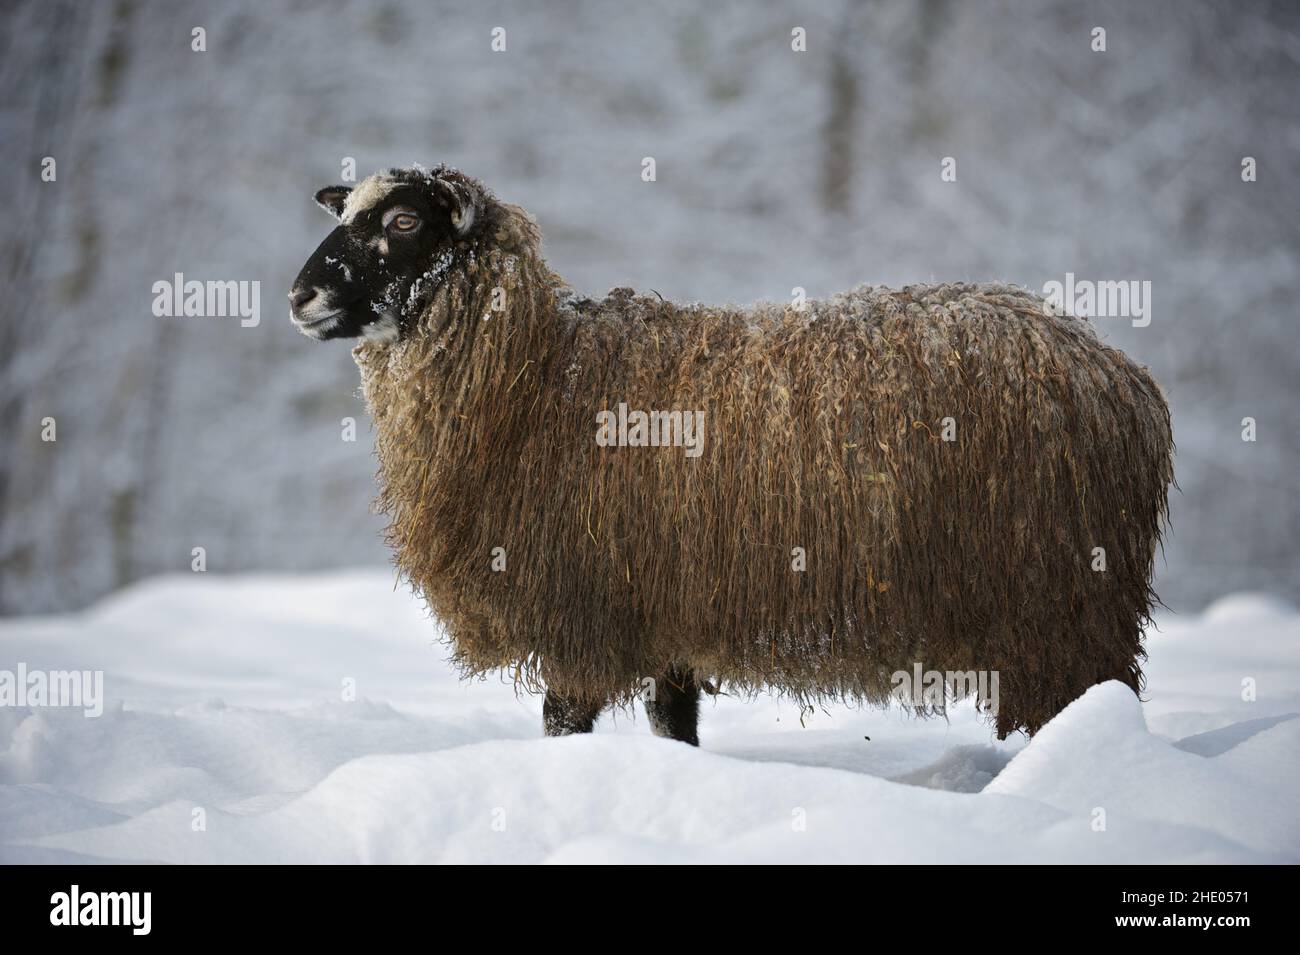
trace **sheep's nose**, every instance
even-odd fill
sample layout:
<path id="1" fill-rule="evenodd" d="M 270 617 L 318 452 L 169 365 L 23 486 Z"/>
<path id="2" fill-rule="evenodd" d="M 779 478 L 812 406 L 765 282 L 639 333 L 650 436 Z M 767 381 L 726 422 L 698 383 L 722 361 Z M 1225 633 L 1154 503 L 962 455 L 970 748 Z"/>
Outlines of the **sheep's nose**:
<path id="1" fill-rule="evenodd" d="M 300 288 L 293 291 L 289 295 L 292 309 L 296 310 L 300 308 L 316 296 L 316 292 L 315 288 L 310 287 L 306 288 Z"/>

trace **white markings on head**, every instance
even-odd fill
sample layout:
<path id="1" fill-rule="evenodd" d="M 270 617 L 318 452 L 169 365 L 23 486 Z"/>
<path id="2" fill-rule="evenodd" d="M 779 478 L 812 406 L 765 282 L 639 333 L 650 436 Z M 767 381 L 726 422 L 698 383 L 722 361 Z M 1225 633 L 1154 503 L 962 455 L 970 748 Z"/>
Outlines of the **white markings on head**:
<path id="1" fill-rule="evenodd" d="M 360 213 L 376 207 L 400 184 L 391 177 L 381 174 L 377 174 L 362 181 L 348 194 L 340 220 L 343 225 L 351 224 Z"/>
<path id="2" fill-rule="evenodd" d="M 343 225 L 352 224 L 360 214 L 378 207 L 402 182 L 388 174 L 378 173 L 362 181 L 347 195 L 340 220 Z M 474 225 L 481 199 L 474 189 L 463 184 L 433 177 L 425 173 L 429 183 L 436 183 L 452 206 L 449 220 L 460 236 L 466 236 Z M 379 250 L 386 254 L 387 248 Z"/>

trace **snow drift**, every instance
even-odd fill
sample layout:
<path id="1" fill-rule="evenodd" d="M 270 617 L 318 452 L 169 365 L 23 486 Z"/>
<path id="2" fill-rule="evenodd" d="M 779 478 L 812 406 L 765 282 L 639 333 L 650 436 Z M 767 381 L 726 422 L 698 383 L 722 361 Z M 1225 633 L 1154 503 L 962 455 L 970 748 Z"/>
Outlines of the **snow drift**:
<path id="1" fill-rule="evenodd" d="M 1032 740 L 997 741 L 971 708 L 959 708 L 946 723 L 889 711 L 838 709 L 805 713 L 774 699 L 713 703 L 700 750 L 654 738 L 633 714 L 606 716 L 591 737 L 540 738 L 537 702 L 496 681 L 460 682 L 420 605 L 394 590 L 388 574 L 370 571 L 309 578 L 162 578 L 120 593 L 82 615 L 0 621 L 0 668 L 103 669 L 107 704 L 97 720 L 72 709 L 0 707 L 0 860 L 7 862 L 93 861 L 234 862 L 1108 862 L 1299 862 L 1300 749 L 1300 615 L 1268 598 L 1232 596 L 1195 619 L 1164 618 L 1150 636 L 1146 704 L 1117 682 L 1096 686 L 1064 710 Z"/>

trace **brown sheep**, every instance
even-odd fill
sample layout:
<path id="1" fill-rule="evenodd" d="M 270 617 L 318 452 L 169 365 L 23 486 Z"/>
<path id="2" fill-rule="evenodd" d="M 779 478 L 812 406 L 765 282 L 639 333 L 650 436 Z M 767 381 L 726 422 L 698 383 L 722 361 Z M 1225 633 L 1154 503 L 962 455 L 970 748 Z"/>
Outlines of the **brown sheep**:
<path id="1" fill-rule="evenodd" d="M 1168 407 L 1149 372 L 1100 340 L 1084 320 L 1051 314 L 1039 296 L 1011 286 L 958 284 L 859 289 L 804 305 L 684 306 L 618 288 L 600 301 L 577 296 L 542 262 L 535 221 L 457 170 L 398 169 L 316 196 L 341 222 L 306 264 L 291 295 L 294 322 L 310 338 L 365 338 L 354 352 L 377 431 L 380 496 L 397 565 L 445 626 L 458 662 L 469 675 L 504 668 L 529 690 L 544 687 L 547 733 L 588 732 L 603 706 L 645 696 L 654 731 L 695 743 L 700 688 L 773 689 L 805 703 L 827 699 L 882 702 L 898 696 L 899 672 L 996 673 L 995 698 L 982 694 L 1000 737 L 1018 729 L 1033 732 L 1094 683 L 1115 679 L 1140 689 L 1141 632 L 1155 598 L 1149 583 L 1173 473 Z M 944 699 L 903 694 L 918 711 L 941 709 Z"/>

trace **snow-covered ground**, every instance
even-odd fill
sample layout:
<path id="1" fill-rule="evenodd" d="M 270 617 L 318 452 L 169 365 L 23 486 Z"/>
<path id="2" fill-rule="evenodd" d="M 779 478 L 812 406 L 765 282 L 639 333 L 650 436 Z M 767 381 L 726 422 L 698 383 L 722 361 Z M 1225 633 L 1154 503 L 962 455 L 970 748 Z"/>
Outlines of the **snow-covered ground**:
<path id="1" fill-rule="evenodd" d="M 891 711 L 838 708 L 804 715 L 781 701 L 721 698 L 704 703 L 700 749 L 653 738 L 642 714 L 605 715 L 591 737 L 542 738 L 539 702 L 498 681 L 461 683 L 422 608 L 382 570 L 306 577 L 167 577 L 133 587 L 78 615 L 0 620 L 0 670 L 102 669 L 107 705 L 98 719 L 71 708 L 0 706 L 0 861 L 327 862 L 853 861 L 858 862 L 1297 862 L 1300 847 L 1300 616 L 1292 607 L 1255 595 L 1224 598 L 1198 618 L 1164 617 L 1149 639 L 1147 703 L 1115 683 L 1095 687 L 1034 737 L 999 743 L 967 707 L 928 722 Z"/>

